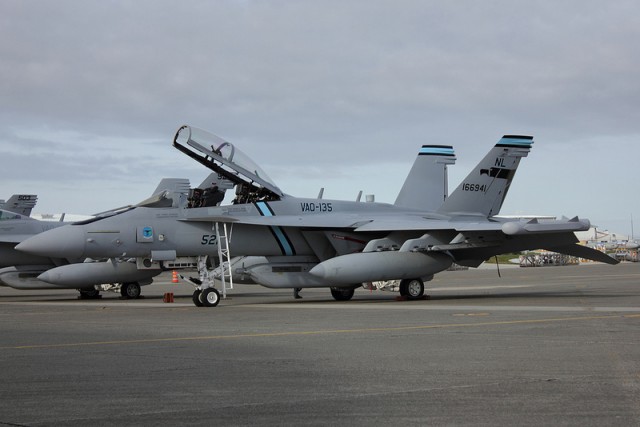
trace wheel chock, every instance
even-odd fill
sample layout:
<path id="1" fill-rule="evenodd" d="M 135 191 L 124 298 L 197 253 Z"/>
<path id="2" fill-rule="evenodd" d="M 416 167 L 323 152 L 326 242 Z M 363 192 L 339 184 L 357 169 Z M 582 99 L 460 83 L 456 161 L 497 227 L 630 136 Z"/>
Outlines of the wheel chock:
<path id="1" fill-rule="evenodd" d="M 163 300 L 164 303 L 173 303 L 174 301 L 174 294 L 171 292 L 167 292 L 169 293 L 164 293 Z"/>
<path id="2" fill-rule="evenodd" d="M 432 296 L 428 295 L 423 295 L 422 297 L 415 299 L 409 299 L 408 297 L 404 296 L 398 296 L 394 299 L 397 301 L 409 301 L 426 300 L 430 300 Z"/>

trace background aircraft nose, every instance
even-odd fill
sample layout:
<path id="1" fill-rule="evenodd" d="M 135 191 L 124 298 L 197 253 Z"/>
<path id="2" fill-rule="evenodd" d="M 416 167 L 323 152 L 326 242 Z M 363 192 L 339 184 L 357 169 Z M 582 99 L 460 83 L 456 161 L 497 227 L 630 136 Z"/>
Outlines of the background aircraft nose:
<path id="1" fill-rule="evenodd" d="M 18 244 L 15 248 L 20 251 L 35 255 L 53 258 L 60 258 L 75 259 L 83 257 L 85 242 L 84 233 L 82 229 L 75 226 L 67 225 L 61 227 L 46 231 L 29 238 Z"/>

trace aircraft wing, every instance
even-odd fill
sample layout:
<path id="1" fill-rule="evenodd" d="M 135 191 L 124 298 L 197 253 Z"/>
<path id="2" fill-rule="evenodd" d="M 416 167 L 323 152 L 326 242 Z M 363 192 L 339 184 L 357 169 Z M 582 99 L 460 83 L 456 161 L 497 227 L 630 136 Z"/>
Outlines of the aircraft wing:
<path id="1" fill-rule="evenodd" d="M 359 215 L 322 215 L 304 216 L 292 215 L 266 216 L 233 216 L 221 215 L 219 216 L 193 217 L 184 221 L 206 222 L 237 223 L 241 224 L 273 227 L 277 226 L 282 227 L 326 228 L 355 228 L 373 220 L 364 218 Z"/>
<path id="2" fill-rule="evenodd" d="M 308 215 L 249 216 L 235 215 L 207 216 L 187 219 L 187 221 L 233 223 L 274 227 L 333 228 L 349 228 L 357 232 L 427 231 L 440 230 L 450 230 L 458 232 L 496 232 L 500 231 L 510 236 L 571 232 L 588 230 L 590 226 L 589 220 L 581 220 L 576 217 L 569 220 L 559 220 L 540 222 L 534 219 L 529 221 L 515 220 L 483 220 L 476 218 L 463 218 L 451 220 L 447 220 L 416 215 L 399 216 L 395 215 L 372 215 L 368 216 L 347 214 L 329 214 L 325 215 Z"/>
<path id="3" fill-rule="evenodd" d="M 441 220 L 421 218 L 379 218 L 357 226 L 354 231 L 359 232 L 406 231 L 418 231 L 445 230 L 452 230 L 460 232 L 469 231 L 500 231 L 503 224 L 485 221 L 472 221 L 466 222 Z"/>
<path id="4" fill-rule="evenodd" d="M 463 265 L 477 266 L 484 260 L 501 253 L 540 248 L 615 265 L 618 261 L 594 249 L 578 245 L 574 231 L 588 230 L 590 226 L 589 221 L 576 218 L 549 221 L 492 219 L 486 220 L 470 217 L 447 220 L 415 215 L 372 215 L 368 216 L 343 214 L 311 215 L 310 216 L 294 215 L 262 216 L 224 215 L 213 217 L 190 218 L 189 221 L 196 221 L 234 223 L 271 227 L 288 227 L 332 229 L 351 229 L 355 232 L 379 232 L 410 231 L 425 233 L 423 237 L 405 241 L 403 247 L 439 252 L 449 252 L 455 256 L 457 262 Z M 423 240 L 426 235 L 434 231 L 447 231 L 456 233 L 451 241 L 434 244 Z"/>
<path id="5" fill-rule="evenodd" d="M 614 265 L 620 262 L 605 253 L 592 248 L 591 248 L 577 244 L 572 245 L 554 246 L 547 248 L 545 248 L 551 251 L 569 255 L 574 257 L 583 258 Z"/>

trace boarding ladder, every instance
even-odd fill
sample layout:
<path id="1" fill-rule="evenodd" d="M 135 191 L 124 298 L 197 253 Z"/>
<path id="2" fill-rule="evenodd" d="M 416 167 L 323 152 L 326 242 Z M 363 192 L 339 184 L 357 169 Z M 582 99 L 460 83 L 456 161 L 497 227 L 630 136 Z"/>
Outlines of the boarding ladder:
<path id="1" fill-rule="evenodd" d="M 229 243 L 231 236 L 233 223 L 228 230 L 226 222 L 222 224 L 223 235 L 220 231 L 220 224 L 216 221 L 214 225 L 215 232 L 218 237 L 218 254 L 220 273 L 220 278 L 222 285 L 222 295 L 226 300 L 226 290 L 233 290 L 233 283 L 230 248 L 229 247 Z M 229 286 L 227 286 L 226 273 L 229 275 Z"/>

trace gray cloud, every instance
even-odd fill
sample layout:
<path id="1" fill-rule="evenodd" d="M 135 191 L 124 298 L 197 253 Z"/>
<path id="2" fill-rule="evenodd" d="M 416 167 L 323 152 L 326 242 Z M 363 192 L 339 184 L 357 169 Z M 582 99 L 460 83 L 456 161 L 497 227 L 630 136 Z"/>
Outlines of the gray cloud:
<path id="1" fill-rule="evenodd" d="M 635 73 L 640 63 L 636 2 L 559 1 L 552 4 L 520 1 L 458 2 L 415 1 L 319 2 L 250 1 L 126 2 L 4 2 L 0 16 L 0 49 L 1 155 L 11 160 L 1 190 L 6 198 L 20 184 L 46 195 L 49 185 L 99 190 L 105 208 L 135 201 L 121 197 L 145 196 L 162 176 L 184 174 L 196 181 L 207 172 L 169 147 L 174 132 L 182 122 L 202 127 L 233 141 L 265 167 L 285 191 L 308 184 L 315 195 L 319 183 L 340 179 L 357 186 L 371 186 L 378 196 L 392 202 L 417 149 L 423 143 L 453 143 L 460 158 L 451 175 L 462 177 L 503 133 L 534 134 L 538 142 L 515 182 L 504 209 L 530 211 L 571 202 L 605 219 L 618 210 L 638 211 L 638 204 L 594 178 L 592 171 L 626 181 L 634 179 L 638 129 L 640 84 Z M 584 193 L 576 190 L 533 191 L 529 181 L 558 171 L 547 166 L 555 156 L 563 158 L 562 174 L 595 193 L 617 196 L 607 211 L 597 202 L 581 204 Z M 361 188 L 343 188 L 348 199 Z M 44 210 L 62 210 L 61 204 L 52 204 Z"/>

